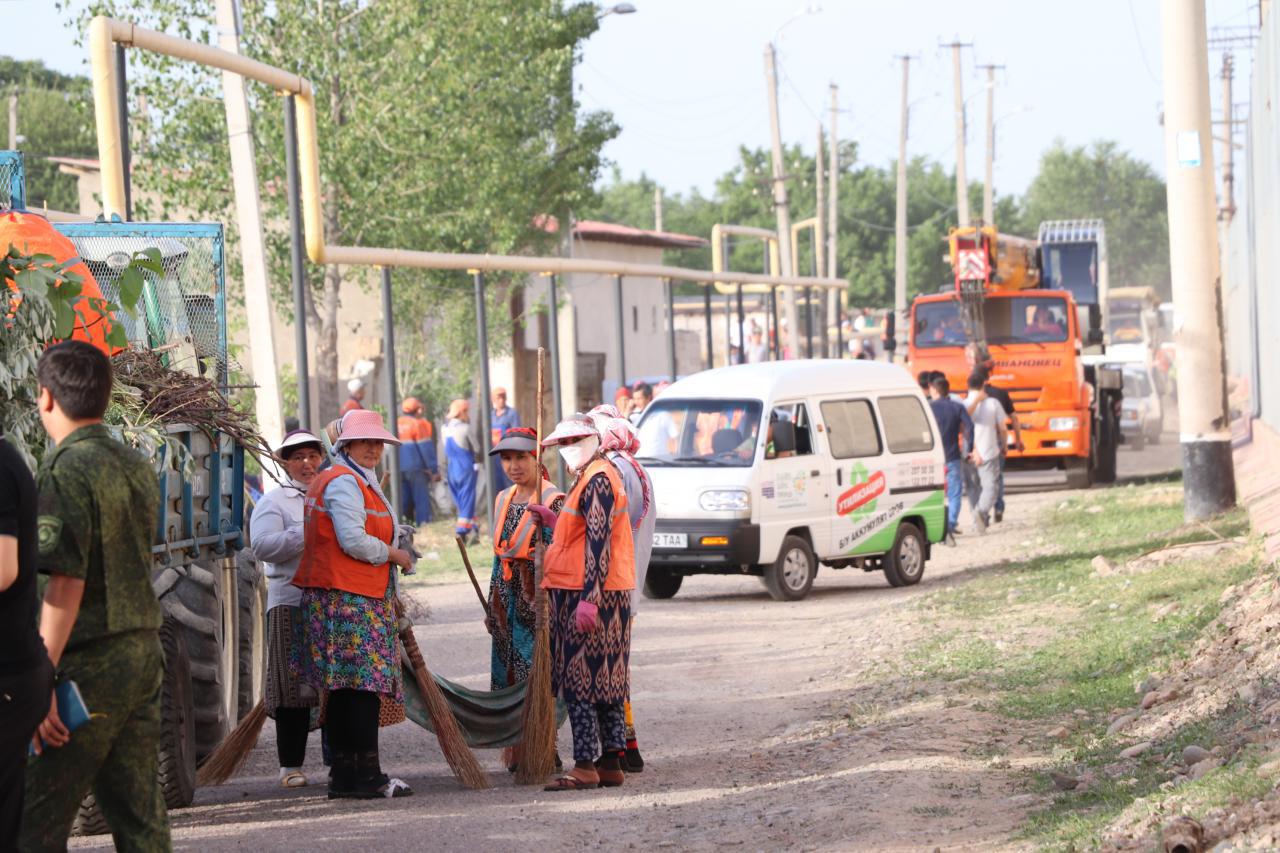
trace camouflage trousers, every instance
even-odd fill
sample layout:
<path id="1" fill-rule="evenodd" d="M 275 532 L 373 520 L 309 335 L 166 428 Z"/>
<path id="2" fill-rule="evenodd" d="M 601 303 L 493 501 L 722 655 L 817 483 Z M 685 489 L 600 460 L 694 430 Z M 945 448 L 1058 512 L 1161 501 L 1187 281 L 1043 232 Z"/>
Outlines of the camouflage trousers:
<path id="1" fill-rule="evenodd" d="M 156 631 L 140 631 L 96 641 L 91 647 L 66 653 L 60 663 L 60 673 L 77 682 L 88 710 L 95 717 L 73 733 L 65 747 L 46 749 L 42 755 L 28 760 L 20 850 L 31 852 L 65 850 L 67 838 L 84 795 L 93 793 L 119 851 L 166 851 L 171 849 L 169 822 L 158 777 L 157 745 L 160 737 L 160 699 L 164 662 Z"/>

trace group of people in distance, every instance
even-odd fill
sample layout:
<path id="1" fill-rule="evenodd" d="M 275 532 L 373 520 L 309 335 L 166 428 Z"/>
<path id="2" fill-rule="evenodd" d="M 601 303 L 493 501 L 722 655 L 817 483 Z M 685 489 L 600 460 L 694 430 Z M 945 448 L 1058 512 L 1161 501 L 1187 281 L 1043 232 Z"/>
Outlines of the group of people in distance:
<path id="1" fill-rule="evenodd" d="M 941 436 L 945 453 L 947 525 L 947 544 L 955 545 L 954 535 L 962 533 L 958 520 L 963 495 L 967 495 L 974 529 L 983 535 L 990 525 L 1002 521 L 1005 509 L 1004 492 L 1004 473 L 1006 456 L 1010 446 L 1009 429 L 1013 431 L 1013 448 L 1023 449 L 1021 430 L 1012 401 L 1007 392 L 989 382 L 993 361 L 971 344 L 966 351 L 971 370 L 967 380 L 967 395 L 954 393 L 946 376 L 938 371 L 922 371 L 916 376 L 920 387 L 929 399 Z"/>

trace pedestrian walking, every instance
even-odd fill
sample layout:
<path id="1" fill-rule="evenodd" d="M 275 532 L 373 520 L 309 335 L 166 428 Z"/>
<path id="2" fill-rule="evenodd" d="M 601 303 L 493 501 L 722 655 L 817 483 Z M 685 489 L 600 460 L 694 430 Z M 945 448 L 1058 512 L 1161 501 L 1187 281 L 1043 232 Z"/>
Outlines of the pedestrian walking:
<path id="1" fill-rule="evenodd" d="M 404 516 L 418 525 L 429 523 L 433 518 L 431 495 L 431 484 L 439 479 L 438 463 L 432 422 L 424 417 L 424 405 L 415 397 L 407 397 L 402 404 L 402 413 L 397 422 L 397 433 L 401 443 L 398 451 L 401 476 L 402 511 Z"/>
<path id="2" fill-rule="evenodd" d="M 982 355 L 975 344 L 968 344 L 965 349 L 966 359 L 972 370 L 980 370 L 984 376 L 984 390 L 987 396 L 994 398 L 1000 403 L 1013 433 L 1013 448 L 1021 453 L 1025 448 L 1022 437 L 1021 428 L 1012 399 L 1007 391 L 989 381 L 995 365 L 994 360 L 989 353 Z M 998 523 L 1002 521 L 1005 508 L 1005 486 L 1004 477 L 1009 445 L 1003 447 L 1000 458 L 998 487 L 993 520 Z"/>
<path id="3" fill-rule="evenodd" d="M 318 704 L 318 693 L 299 677 L 300 661 L 305 642 L 302 590 L 293 584 L 304 547 L 304 519 L 305 497 L 325 458 L 322 440 L 306 430 L 295 430 L 285 436 L 275 450 L 286 472 L 286 481 L 265 494 L 253 511 L 250 524 L 254 556 L 263 563 L 267 584 L 267 667 L 264 703 L 268 716 L 274 720 L 280 785 L 285 788 L 304 787 L 309 783 L 302 770 L 313 708 Z"/>
<path id="4" fill-rule="evenodd" d="M 537 439 L 535 431 L 529 428 L 516 427 L 509 430 L 489 453 L 500 461 L 513 484 L 498 495 L 494 510 L 494 557 L 489 588 L 486 628 L 492 639 L 490 689 L 501 690 L 527 680 L 532 662 L 536 624 L 535 597 L 537 591 L 534 558 L 537 543 L 550 544 L 556 518 L 562 507 L 565 496 L 551 482 L 545 467 L 539 469 L 536 460 Z M 520 759 L 519 746 L 504 750 L 504 763 L 514 773 Z"/>
<path id="5" fill-rule="evenodd" d="M 995 398 L 987 396 L 984 390 L 985 378 L 983 372 L 977 371 L 970 375 L 968 382 L 969 394 L 965 403 L 973 423 L 973 448 L 966 468 L 966 489 L 975 526 L 980 535 L 985 532 L 990 523 L 990 515 L 998 494 L 1000 456 L 1007 440 L 1004 412 Z"/>
<path id="6" fill-rule="evenodd" d="M 328 794 L 329 798 L 403 797 L 413 792 L 405 782 L 382 773 L 377 734 L 383 701 L 404 704 L 397 642 L 394 565 L 405 571 L 413 567 L 412 555 L 396 546 L 397 528 L 391 505 L 380 488 L 375 471 L 387 444 L 398 445 L 400 441 L 386 430 L 376 411 L 356 410 L 344 416 L 336 444 L 334 464 L 316 476 L 306 492 L 304 550 L 293 584 L 301 589 L 305 644 L 298 665 L 298 674 L 318 693 L 326 694 L 323 723 L 332 758 Z"/>
<path id="7" fill-rule="evenodd" d="M 573 738 L 574 768 L 546 788 L 553 791 L 620 786 L 625 777 L 617 754 L 626 750 L 625 702 L 629 695 L 629 663 L 631 620 L 631 595 L 635 585 L 635 557 L 626 490 L 615 468 L 600 455 L 600 435 L 589 417 L 578 415 L 561 422 L 543 444 L 557 447 L 574 480 L 556 524 L 552 543 L 546 554 L 543 587 L 551 591 L 551 649 L 553 689 L 567 705 Z"/>
<path id="8" fill-rule="evenodd" d="M 507 390 L 502 387 L 494 387 L 491 392 L 490 447 L 496 446 L 509 429 L 521 426 L 520 414 L 507 404 Z M 505 473 L 500 459 L 490 454 L 490 463 L 494 493 L 499 493 L 513 484 Z"/>
<path id="9" fill-rule="evenodd" d="M 113 439 L 101 420 L 111 397 L 112 369 L 105 353 L 86 343 L 71 340 L 48 348 L 37 363 L 39 416 L 53 446 L 42 462 L 38 478 L 38 570 L 50 576 L 44 595 L 40 631 L 49 658 L 62 677 L 74 681 L 92 718 L 73 733 L 66 730 L 52 701 L 32 743 L 39 756 L 28 766 L 20 850 L 63 850 L 82 799 L 92 791 L 118 850 L 168 850 L 171 845 L 169 824 L 158 775 L 157 745 L 161 729 L 161 693 L 164 665 L 159 636 L 163 616 L 151 584 L 152 547 L 160 498 L 157 476 L 140 455 Z"/>
<path id="10" fill-rule="evenodd" d="M 33 477 L 16 449 L 0 434 L 0 851 L 17 849 L 22 816 L 27 752 L 33 734 L 48 712 L 54 672 L 38 630 L 37 554 L 37 493 Z"/>
<path id="11" fill-rule="evenodd" d="M 365 384 L 363 380 L 359 378 L 352 378 L 347 384 L 349 395 L 348 399 L 341 406 L 339 412 L 340 417 L 353 410 L 363 409 L 363 401 L 365 394 Z"/>
<path id="12" fill-rule="evenodd" d="M 939 428 L 945 455 L 945 475 L 947 518 L 946 544 L 955 545 L 954 534 L 959 533 L 958 521 L 963 489 L 963 461 L 972 452 L 974 437 L 974 424 L 965 406 L 951 398 L 949 381 L 943 376 L 937 375 L 932 378 L 930 389 L 931 398 L 930 405 Z"/>
<path id="13" fill-rule="evenodd" d="M 447 483 L 456 509 L 455 535 L 478 540 L 479 536 L 475 515 L 477 482 L 479 467 L 476 442 L 471 433 L 469 422 L 469 403 L 464 399 L 455 399 L 451 404 L 447 414 L 444 438 Z"/>

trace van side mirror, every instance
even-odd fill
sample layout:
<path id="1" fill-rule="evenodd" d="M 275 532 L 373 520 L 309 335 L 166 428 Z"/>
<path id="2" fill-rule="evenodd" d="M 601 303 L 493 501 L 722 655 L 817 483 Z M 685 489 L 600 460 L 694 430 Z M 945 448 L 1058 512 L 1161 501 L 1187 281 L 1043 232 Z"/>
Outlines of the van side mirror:
<path id="1" fill-rule="evenodd" d="M 792 453 L 796 452 L 796 441 L 795 426 L 793 422 L 779 420 L 772 424 L 773 441 L 775 454 Z"/>

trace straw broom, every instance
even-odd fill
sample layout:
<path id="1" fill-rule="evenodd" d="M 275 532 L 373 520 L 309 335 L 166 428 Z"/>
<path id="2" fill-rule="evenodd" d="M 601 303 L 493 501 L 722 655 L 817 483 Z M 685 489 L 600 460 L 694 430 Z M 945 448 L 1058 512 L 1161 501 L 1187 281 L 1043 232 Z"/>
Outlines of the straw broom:
<path id="1" fill-rule="evenodd" d="M 491 787 L 490 780 L 464 738 L 440 688 L 428 670 L 413 632 L 412 624 L 404 619 L 404 607 L 398 597 L 395 603 L 397 617 L 403 620 L 400 638 L 414 671 L 414 675 L 434 728 L 442 752 L 453 773 L 466 787 L 477 790 Z"/>
<path id="2" fill-rule="evenodd" d="M 221 785 L 241 770 L 256 745 L 267 717 L 264 701 L 259 701 L 226 738 L 207 757 L 198 770 L 196 777 L 197 786 Z"/>
<path id="3" fill-rule="evenodd" d="M 541 534 L 535 540 L 535 608 L 536 616 L 532 664 L 526 684 L 525 701 L 522 714 L 522 749 L 515 780 L 520 784 L 542 784 L 553 771 L 556 745 L 555 704 L 551 689 L 551 672 L 548 592 L 542 588 L 543 568 Z M 540 347 L 537 354 L 536 434 L 536 468 L 539 479 L 538 502 L 542 501 L 541 475 L 544 378 L 544 349 Z"/>

